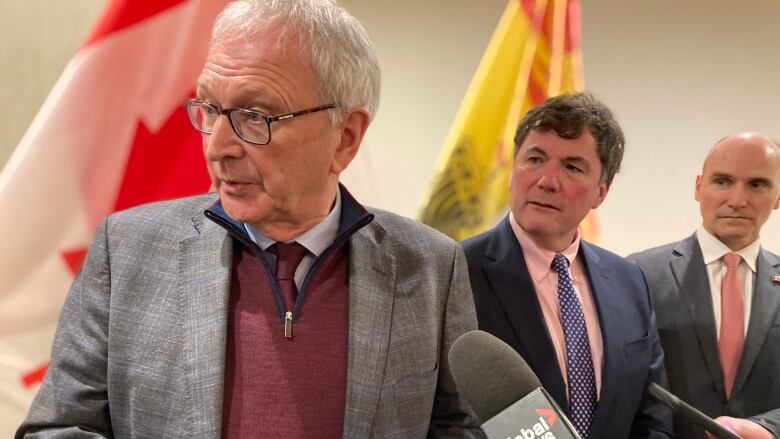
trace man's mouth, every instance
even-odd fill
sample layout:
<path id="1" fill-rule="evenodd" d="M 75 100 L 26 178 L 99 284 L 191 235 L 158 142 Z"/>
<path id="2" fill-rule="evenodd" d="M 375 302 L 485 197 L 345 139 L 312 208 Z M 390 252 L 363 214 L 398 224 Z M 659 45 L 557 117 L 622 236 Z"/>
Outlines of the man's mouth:
<path id="1" fill-rule="evenodd" d="M 220 184 L 220 188 L 224 191 L 230 193 L 238 193 L 242 191 L 255 184 L 247 180 L 235 179 L 219 179 Z"/>
<path id="2" fill-rule="evenodd" d="M 554 205 L 537 201 L 529 201 L 528 204 L 546 209 L 554 210 L 559 211 L 560 209 Z"/>
<path id="3" fill-rule="evenodd" d="M 720 219 L 733 220 L 750 220 L 750 218 L 745 216 L 733 215 L 724 215 L 719 217 Z"/>

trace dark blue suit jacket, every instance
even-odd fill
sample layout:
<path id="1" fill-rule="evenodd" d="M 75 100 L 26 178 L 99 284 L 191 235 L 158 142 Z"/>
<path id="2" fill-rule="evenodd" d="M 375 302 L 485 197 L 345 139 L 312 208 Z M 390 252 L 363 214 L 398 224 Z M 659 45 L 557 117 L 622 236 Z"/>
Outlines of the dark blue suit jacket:
<path id="1" fill-rule="evenodd" d="M 585 268 L 598 315 L 602 333 L 604 358 L 599 399 L 591 429 L 591 438 L 617 439 L 624 438 L 671 438 L 672 426 L 671 410 L 656 400 L 644 395 L 649 382 L 665 383 L 662 354 L 654 315 L 643 275 L 636 265 L 606 250 L 582 241 L 579 254 Z M 532 280 L 528 272 L 522 250 L 511 228 L 510 221 L 506 218 L 493 229 L 463 242 L 469 268 L 469 273 L 480 328 L 500 338 L 520 353 L 537 375 L 544 387 L 564 410 L 569 411 L 563 378 Z"/>

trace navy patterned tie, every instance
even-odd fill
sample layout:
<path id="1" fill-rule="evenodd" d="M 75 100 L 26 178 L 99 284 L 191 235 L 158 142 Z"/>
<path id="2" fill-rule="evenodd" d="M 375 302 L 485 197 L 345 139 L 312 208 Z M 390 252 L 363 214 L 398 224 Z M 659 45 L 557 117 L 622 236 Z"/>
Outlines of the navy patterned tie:
<path id="1" fill-rule="evenodd" d="M 569 266 L 568 260 L 562 254 L 556 254 L 552 263 L 552 269 L 558 273 L 558 291 L 561 316 L 566 347 L 566 358 L 569 393 L 569 400 L 571 420 L 575 428 L 583 438 L 588 438 L 596 404 L 596 384 L 592 358 L 584 316 L 580 302 L 572 285 L 568 270 Z"/>

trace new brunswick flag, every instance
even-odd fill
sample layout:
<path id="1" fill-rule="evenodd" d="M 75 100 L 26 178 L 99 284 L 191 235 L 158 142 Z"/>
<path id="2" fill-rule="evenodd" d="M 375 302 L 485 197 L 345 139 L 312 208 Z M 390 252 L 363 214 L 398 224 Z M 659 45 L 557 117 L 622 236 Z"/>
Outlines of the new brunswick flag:
<path id="1" fill-rule="evenodd" d="M 100 218 L 116 210 L 150 201 L 206 192 L 210 185 L 202 153 L 200 135 L 190 127 L 182 103 L 191 96 L 205 57 L 212 21 L 228 0 L 110 0 L 87 40 L 72 58 L 0 175 L 0 230 L 4 231 L 0 260 L 0 437 L 11 437 L 22 420 L 46 370 L 57 317 L 68 288 L 83 259 L 92 234 Z"/>
<path id="2" fill-rule="evenodd" d="M 509 200 L 509 182 L 514 152 L 513 137 L 520 120 L 527 111 L 553 95 L 583 90 L 582 64 L 579 40 L 579 0 L 509 0 L 453 123 L 436 166 L 433 184 L 424 198 L 420 220 L 456 239 L 464 239 L 491 227 L 507 211 Z M 592 213 L 581 225 L 584 239 L 594 241 L 597 233 L 595 219 Z"/>

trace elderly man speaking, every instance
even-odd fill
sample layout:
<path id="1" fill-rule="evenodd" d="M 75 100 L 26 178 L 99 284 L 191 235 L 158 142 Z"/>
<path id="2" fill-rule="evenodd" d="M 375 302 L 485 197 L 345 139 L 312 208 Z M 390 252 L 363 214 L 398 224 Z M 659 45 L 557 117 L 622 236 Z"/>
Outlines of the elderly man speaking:
<path id="1" fill-rule="evenodd" d="M 53 349 L 51 366 L 18 437 L 225 438 L 269 437 L 273 438 L 462 437 L 481 436 L 474 417 L 456 390 L 444 356 L 453 340 L 477 326 L 462 252 L 455 242 L 414 222 L 383 211 L 362 207 L 339 182 L 339 176 L 354 158 L 377 106 L 380 84 L 378 61 L 364 29 L 352 16 L 329 0 L 267 1 L 241 0 L 231 3 L 216 21 L 208 56 L 197 84 L 197 97 L 186 103 L 192 125 L 203 134 L 203 149 L 216 193 L 143 206 L 107 217 L 98 228 L 82 270 L 72 286 L 61 315 Z"/>

